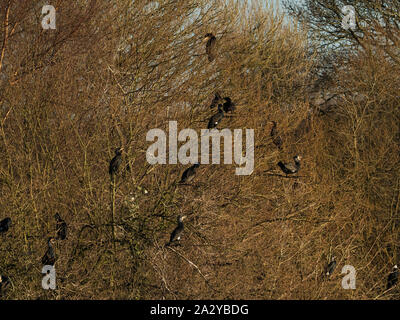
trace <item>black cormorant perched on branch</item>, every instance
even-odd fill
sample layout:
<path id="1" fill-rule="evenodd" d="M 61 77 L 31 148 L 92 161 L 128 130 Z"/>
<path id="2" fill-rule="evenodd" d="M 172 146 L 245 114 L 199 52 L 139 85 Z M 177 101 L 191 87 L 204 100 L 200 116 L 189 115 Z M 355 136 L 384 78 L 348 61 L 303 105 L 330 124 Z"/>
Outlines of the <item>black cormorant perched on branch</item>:
<path id="1" fill-rule="evenodd" d="M 209 62 L 211 62 L 214 60 L 215 56 L 216 37 L 211 33 L 207 33 L 204 38 L 203 42 L 206 42 L 206 54 L 207 52 Z"/>
<path id="2" fill-rule="evenodd" d="M 0 276 L 0 298 L 3 295 L 9 286 L 10 284 L 10 280 L 7 276 L 1 275 Z"/>
<path id="3" fill-rule="evenodd" d="M 218 106 L 218 113 L 217 113 L 210 118 L 208 124 L 207 128 L 210 129 L 217 127 L 217 126 L 220 122 L 224 116 L 224 113 L 222 109 L 222 105 L 220 103 Z"/>
<path id="4" fill-rule="evenodd" d="M 65 221 L 60 217 L 59 213 L 55 213 L 55 218 L 57 222 L 56 227 L 57 239 L 64 240 L 66 239 L 67 235 L 67 225 Z"/>
<path id="5" fill-rule="evenodd" d="M 222 98 L 218 92 L 216 92 L 214 97 L 211 103 L 210 108 L 211 109 L 217 106 L 222 99 Z"/>
<path id="6" fill-rule="evenodd" d="M 113 178 L 115 173 L 117 172 L 120 165 L 122 161 L 122 152 L 123 148 L 122 147 L 115 149 L 115 155 L 111 161 L 110 162 L 109 169 L 109 173 L 112 180 Z"/>
<path id="7" fill-rule="evenodd" d="M 234 103 L 232 102 L 230 97 L 224 97 L 225 102 L 223 104 L 223 110 L 225 113 L 229 112 L 233 113 L 234 112 L 236 108 Z"/>
<path id="8" fill-rule="evenodd" d="M 389 275 L 387 281 L 387 290 L 391 288 L 397 284 L 398 280 L 398 269 L 397 265 L 394 265 L 392 272 Z"/>
<path id="9" fill-rule="evenodd" d="M 173 231 L 170 236 L 170 241 L 166 244 L 167 246 L 171 244 L 176 241 L 180 241 L 182 233 L 184 229 L 184 225 L 183 220 L 187 217 L 179 215 L 177 218 L 177 226 Z"/>
<path id="10" fill-rule="evenodd" d="M 4 233 L 8 231 L 11 226 L 11 218 L 8 217 L 0 221 L 0 233 Z"/>
<path id="11" fill-rule="evenodd" d="M 282 146 L 283 142 L 281 136 L 278 134 L 277 129 L 277 124 L 275 121 L 271 121 L 269 122 L 273 125 L 271 129 L 270 135 L 275 146 L 279 148 L 280 149 L 282 149 Z"/>
<path id="12" fill-rule="evenodd" d="M 179 183 L 184 183 L 189 182 L 194 178 L 196 171 L 196 169 L 201 165 L 197 163 L 193 165 L 185 170 L 182 175 L 181 179 Z"/>
<path id="13" fill-rule="evenodd" d="M 294 164 L 285 164 L 281 161 L 277 162 L 279 163 L 277 164 L 286 175 L 291 174 L 297 173 L 300 168 L 300 164 L 301 156 L 297 155 L 293 157 L 294 161 Z"/>
<path id="14" fill-rule="evenodd" d="M 54 265 L 56 260 L 53 244 L 55 240 L 54 238 L 50 237 L 48 240 L 48 247 L 46 252 L 42 258 L 42 260 L 41 260 L 43 265 Z"/>
<path id="15" fill-rule="evenodd" d="M 335 270 L 336 264 L 336 258 L 337 257 L 333 256 L 330 263 L 326 266 L 325 271 L 325 275 L 329 277 L 333 272 Z"/>

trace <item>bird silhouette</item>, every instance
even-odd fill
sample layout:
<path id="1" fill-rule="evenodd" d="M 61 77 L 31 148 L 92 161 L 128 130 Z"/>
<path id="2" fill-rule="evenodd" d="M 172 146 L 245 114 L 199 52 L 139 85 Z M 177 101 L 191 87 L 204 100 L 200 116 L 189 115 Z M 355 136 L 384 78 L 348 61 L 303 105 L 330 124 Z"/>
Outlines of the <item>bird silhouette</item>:
<path id="1" fill-rule="evenodd" d="M 7 276 L 1 275 L 0 276 L 0 297 L 2 297 L 4 295 L 10 284 L 11 283 L 9 278 Z"/>
<path id="2" fill-rule="evenodd" d="M 0 234 L 3 233 L 7 232 L 11 226 L 12 220 L 11 222 L 11 218 L 8 217 L 0 221 Z"/>
<path id="3" fill-rule="evenodd" d="M 184 229 L 184 225 L 183 220 L 187 217 L 179 215 L 177 218 L 177 225 L 175 229 L 172 232 L 170 236 L 170 240 L 169 241 L 166 245 L 167 246 L 171 245 L 173 242 L 180 241 L 181 237 L 182 234 Z"/>
<path id="4" fill-rule="evenodd" d="M 43 265 L 54 265 L 56 260 L 53 244 L 55 240 L 54 238 L 50 237 L 47 242 L 48 246 L 46 253 L 44 255 L 41 260 Z"/>
<path id="5" fill-rule="evenodd" d="M 202 42 L 206 42 L 206 52 L 208 57 L 208 61 L 211 62 L 215 59 L 215 53 L 216 41 L 216 37 L 211 33 L 207 33 L 204 38 Z"/>
<path id="6" fill-rule="evenodd" d="M 230 97 L 226 97 L 224 98 L 225 102 L 223 104 L 223 110 L 225 113 L 229 112 L 233 113 L 234 112 L 236 108 L 234 103 L 232 101 Z"/>
<path id="7" fill-rule="evenodd" d="M 398 280 L 398 269 L 397 265 L 394 265 L 394 266 L 391 273 L 388 275 L 387 284 L 387 290 L 391 288 L 397 284 Z"/>
<path id="8" fill-rule="evenodd" d="M 336 258 L 337 257 L 333 256 L 330 263 L 326 266 L 325 271 L 325 275 L 329 277 L 334 271 L 337 263 L 336 262 Z"/>
<path id="9" fill-rule="evenodd" d="M 222 109 L 222 105 L 220 103 L 218 106 L 218 113 L 214 114 L 209 120 L 207 128 L 209 129 L 216 128 L 220 122 L 223 118 L 224 117 L 224 113 Z"/>
<path id="10" fill-rule="evenodd" d="M 181 179 L 179 183 L 184 183 L 189 182 L 194 178 L 196 171 L 196 169 L 201 165 L 197 163 L 193 165 L 185 170 L 182 175 Z"/>
<path id="11" fill-rule="evenodd" d="M 115 155 L 110 162 L 109 167 L 109 171 L 110 177 L 112 180 L 114 176 L 116 172 L 117 172 L 122 161 L 122 152 L 123 148 L 121 147 L 116 149 L 115 150 Z"/>
<path id="12" fill-rule="evenodd" d="M 291 174 L 297 173 L 298 172 L 300 168 L 300 164 L 301 156 L 297 155 L 293 157 L 294 161 L 294 164 L 286 164 L 281 161 L 277 162 L 279 163 L 277 164 L 286 175 Z"/>

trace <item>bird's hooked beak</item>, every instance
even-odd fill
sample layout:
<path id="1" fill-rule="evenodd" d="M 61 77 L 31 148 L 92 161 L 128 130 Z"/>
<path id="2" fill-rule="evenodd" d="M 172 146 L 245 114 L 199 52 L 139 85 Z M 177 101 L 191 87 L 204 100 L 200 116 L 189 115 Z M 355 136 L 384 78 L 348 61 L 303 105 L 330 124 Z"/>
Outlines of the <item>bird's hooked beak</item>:
<path id="1" fill-rule="evenodd" d="M 210 40 L 212 38 L 209 36 L 205 37 L 204 38 L 202 41 L 202 42 L 206 42 Z"/>
<path id="2" fill-rule="evenodd" d="M 187 216 L 185 215 L 181 217 L 182 222 L 185 218 L 186 219 Z"/>

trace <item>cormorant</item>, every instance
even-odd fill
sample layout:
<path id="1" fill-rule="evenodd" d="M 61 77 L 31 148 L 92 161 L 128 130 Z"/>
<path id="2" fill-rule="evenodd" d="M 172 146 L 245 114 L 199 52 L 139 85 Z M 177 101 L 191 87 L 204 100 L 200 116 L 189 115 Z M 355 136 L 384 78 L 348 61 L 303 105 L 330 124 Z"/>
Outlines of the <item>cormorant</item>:
<path id="1" fill-rule="evenodd" d="M 283 143 L 282 139 L 280 135 L 278 135 L 277 128 L 277 123 L 274 121 L 270 121 L 273 125 L 271 129 L 270 135 L 275 146 L 279 148 L 280 149 L 282 149 L 282 145 Z"/>
<path id="2" fill-rule="evenodd" d="M 224 116 L 224 113 L 222 109 L 222 105 L 220 103 L 218 106 L 218 113 L 217 113 L 210 118 L 208 124 L 207 128 L 210 129 L 217 127 L 217 126 Z"/>
<path id="3" fill-rule="evenodd" d="M 111 161 L 110 160 L 109 171 L 110 177 L 113 178 L 114 174 L 117 172 L 120 165 L 122 161 L 122 152 L 123 148 L 122 147 L 115 149 L 115 155 Z"/>
<path id="4" fill-rule="evenodd" d="M 223 104 L 223 110 L 225 113 L 229 112 L 233 113 L 234 112 L 236 108 L 234 103 L 232 102 L 230 97 L 224 97 L 225 102 Z"/>
<path id="5" fill-rule="evenodd" d="M 330 263 L 326 266 L 325 270 L 325 274 L 326 276 L 330 276 L 333 272 L 336 266 L 336 258 L 337 257 L 333 256 Z"/>
<path id="6" fill-rule="evenodd" d="M 60 217 L 59 213 L 55 213 L 55 218 L 57 222 L 56 227 L 57 239 L 64 240 L 66 239 L 67 235 L 67 225 L 65 221 Z"/>
<path id="7" fill-rule="evenodd" d="M 0 275 L 0 298 L 3 295 L 9 286 L 10 284 L 10 279 L 6 276 Z"/>
<path id="8" fill-rule="evenodd" d="M 218 92 L 216 92 L 214 97 L 211 103 L 210 108 L 211 109 L 217 106 L 222 99 L 222 98 Z"/>
<path id="9" fill-rule="evenodd" d="M 394 265 L 392 272 L 389 275 L 387 281 L 387 290 L 391 288 L 397 284 L 398 280 L 398 269 L 397 265 Z"/>
<path id="10" fill-rule="evenodd" d="M 48 240 L 48 248 L 41 261 L 42 261 L 43 265 L 50 265 L 54 266 L 56 260 L 53 244 L 55 240 L 54 238 L 50 237 Z"/>
<path id="11" fill-rule="evenodd" d="M 185 170 L 182 175 L 181 179 L 179 183 L 184 183 L 189 182 L 194 178 L 196 171 L 196 169 L 201 165 L 197 163 L 193 165 Z"/>
<path id="12" fill-rule="evenodd" d="M 170 241 L 166 244 L 169 245 L 175 241 L 180 241 L 181 235 L 184 229 L 184 225 L 183 220 L 187 217 L 179 215 L 177 218 L 177 226 L 173 231 L 170 236 Z"/>
<path id="13" fill-rule="evenodd" d="M 300 168 L 300 164 L 301 156 L 297 155 L 293 157 L 294 161 L 294 165 L 292 164 L 285 164 L 281 161 L 277 162 L 279 163 L 277 164 L 286 175 L 291 174 L 297 173 Z"/>
<path id="14" fill-rule="evenodd" d="M 4 233 L 8 231 L 11 226 L 11 218 L 8 217 L 6 218 L 1 221 L 0 222 L 0 233 Z"/>
<path id="15" fill-rule="evenodd" d="M 203 42 L 207 42 L 206 45 L 206 54 L 207 52 L 209 62 L 211 62 L 214 60 L 215 56 L 215 54 L 216 38 L 212 33 L 207 33 L 204 38 Z"/>

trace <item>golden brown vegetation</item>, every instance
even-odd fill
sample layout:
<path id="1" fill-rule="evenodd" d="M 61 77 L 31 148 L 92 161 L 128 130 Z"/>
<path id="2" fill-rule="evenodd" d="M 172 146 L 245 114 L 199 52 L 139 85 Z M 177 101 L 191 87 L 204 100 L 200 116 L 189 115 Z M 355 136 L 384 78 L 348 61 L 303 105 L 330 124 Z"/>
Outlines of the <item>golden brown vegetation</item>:
<path id="1" fill-rule="evenodd" d="M 363 38 L 363 45 L 346 55 L 341 53 L 332 61 L 325 89 L 338 95 L 332 108 L 316 111 L 314 98 L 322 57 L 309 48 L 306 32 L 288 23 L 283 15 L 254 1 L 254 8 L 235 1 L 182 0 L 138 1 L 51 1 L 57 12 L 57 30 L 43 30 L 40 24 L 42 3 L 31 0 L 1 1 L 0 65 L 0 219 L 10 215 L 14 225 L 0 240 L 0 273 L 11 277 L 12 287 L 5 297 L 9 299 L 379 299 L 398 298 L 397 288 L 385 293 L 386 276 L 397 261 L 400 201 L 400 161 L 399 63 L 389 57 L 388 46 L 378 47 L 372 35 Z M 176 183 L 187 165 L 149 165 L 146 160 L 146 132 L 154 127 L 168 131 L 168 121 L 177 120 L 179 128 L 204 129 L 212 112 L 208 108 L 216 90 L 229 95 L 238 106 L 236 112 L 222 121 L 220 128 L 255 128 L 255 170 L 250 176 L 235 176 L 234 165 L 201 165 L 191 185 L 179 187 Z M 69 226 L 68 239 L 56 244 L 57 290 L 44 291 L 41 286 L 41 258 L 45 251 L 47 238 L 55 234 L 54 212 L 59 212 Z M 112 203 L 108 164 L 118 146 L 124 146 L 123 163 L 116 178 L 115 213 L 115 242 L 112 235 L 111 220 Z M 280 174 L 276 162 L 290 160 L 295 153 L 304 156 L 298 178 L 284 178 Z M 187 215 L 182 245 L 165 247 L 179 213 Z M 343 265 L 353 265 L 357 270 L 356 290 L 342 290 L 340 273 Z M 218 51 L 215 61 L 209 64 L 202 39 L 208 31 L 216 34 Z M 271 120 L 276 121 L 284 142 L 282 151 L 275 147 L 270 136 Z M 336 255 L 338 266 L 331 278 L 322 280 L 321 273 L 332 255 Z M 399 30 L 389 30 L 390 38 L 399 39 Z"/>

